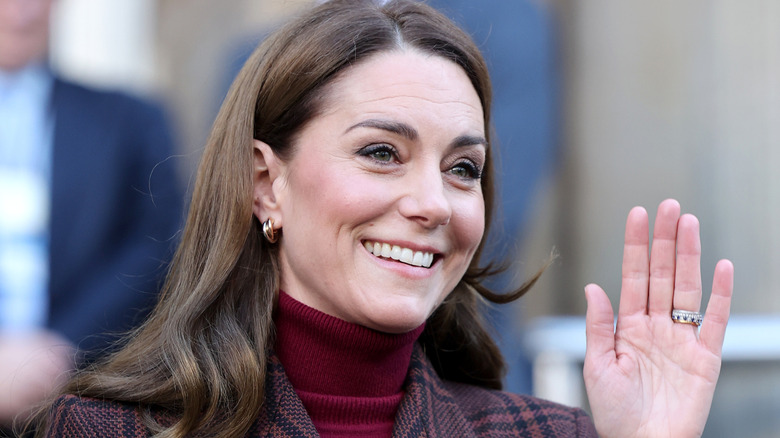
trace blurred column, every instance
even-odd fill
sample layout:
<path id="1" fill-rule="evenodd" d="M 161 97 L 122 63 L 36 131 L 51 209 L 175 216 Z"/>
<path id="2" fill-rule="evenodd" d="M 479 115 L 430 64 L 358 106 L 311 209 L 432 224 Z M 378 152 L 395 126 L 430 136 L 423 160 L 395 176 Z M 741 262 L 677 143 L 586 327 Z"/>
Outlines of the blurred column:
<path id="1" fill-rule="evenodd" d="M 562 0 L 556 2 L 562 25 L 565 109 L 564 173 L 537 211 L 529 260 L 555 245 L 562 257 L 528 299 L 536 313 L 578 313 L 585 310 L 581 289 L 589 281 L 603 285 L 616 307 L 620 285 L 620 267 L 625 216 L 633 205 L 646 205 L 653 219 L 658 202 L 670 196 L 680 200 L 684 211 L 696 214 L 702 220 L 704 303 L 708 300 L 712 271 L 717 260 L 727 256 L 737 265 L 735 312 L 780 312 L 780 263 L 780 177 L 775 169 L 780 168 L 780 5 L 773 0 L 713 1 L 698 0 L 645 2 L 626 2 L 618 0 L 592 0 L 585 2 Z"/>
<path id="2" fill-rule="evenodd" d="M 738 274 L 736 311 L 746 312 L 780 312 L 780 222 L 780 78 L 780 3 L 772 0 L 755 0 L 740 2 L 720 0 L 713 3 L 712 25 L 713 33 L 713 119 L 710 125 L 715 133 L 712 152 L 715 156 L 711 190 L 723 200 L 718 212 L 721 231 L 717 236 L 724 253 L 734 258 Z"/>
<path id="3" fill-rule="evenodd" d="M 157 84 L 157 73 L 155 53 L 155 35 L 156 0 L 58 0 L 54 4 L 51 45 L 52 64 L 66 76 L 80 81 L 107 87 L 116 87 L 143 92 L 153 89 Z"/>
<path id="4" fill-rule="evenodd" d="M 245 44 L 250 40 L 257 42 L 259 35 L 281 22 L 286 16 L 312 4 L 312 0 L 157 0 L 157 48 L 161 80 L 175 111 L 183 143 L 183 155 L 189 169 L 195 168 L 220 105 L 225 95 L 225 82 L 231 80 L 225 76 L 233 70 L 237 60 L 246 59 L 254 46 Z M 245 53 L 240 53 L 239 47 L 245 47 Z"/>

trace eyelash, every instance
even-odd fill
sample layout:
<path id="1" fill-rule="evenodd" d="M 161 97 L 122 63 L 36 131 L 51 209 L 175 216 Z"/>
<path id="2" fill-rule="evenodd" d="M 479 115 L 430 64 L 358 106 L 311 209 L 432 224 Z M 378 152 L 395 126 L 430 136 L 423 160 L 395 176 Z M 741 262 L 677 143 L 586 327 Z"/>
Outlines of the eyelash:
<path id="1" fill-rule="evenodd" d="M 465 169 L 467 173 L 467 177 L 456 175 L 457 177 L 465 179 L 470 179 L 477 180 L 481 179 L 482 175 L 482 169 L 475 163 L 470 160 L 461 160 L 454 165 L 449 171 L 451 174 L 454 169 L 461 167 Z"/>
<path id="2" fill-rule="evenodd" d="M 375 154 L 382 152 L 386 152 L 390 154 L 391 158 L 395 160 L 399 160 L 397 150 L 391 146 L 387 144 L 371 144 L 361 149 L 358 153 L 362 156 L 371 158 L 376 161 L 385 164 L 389 163 L 390 161 L 381 160 L 376 158 Z"/>
<path id="3" fill-rule="evenodd" d="M 448 172 L 459 178 L 466 180 L 478 180 L 482 178 L 482 168 L 470 159 L 462 159 L 449 168 Z M 380 153 L 389 153 L 392 160 L 399 161 L 398 153 L 396 149 L 390 145 L 386 144 L 371 144 L 361 149 L 358 153 L 361 156 L 368 157 L 381 164 L 386 164 L 391 163 L 391 160 L 382 160 L 377 158 L 375 154 Z M 462 168 L 466 170 L 467 176 L 458 175 L 453 172 L 457 168 Z"/>

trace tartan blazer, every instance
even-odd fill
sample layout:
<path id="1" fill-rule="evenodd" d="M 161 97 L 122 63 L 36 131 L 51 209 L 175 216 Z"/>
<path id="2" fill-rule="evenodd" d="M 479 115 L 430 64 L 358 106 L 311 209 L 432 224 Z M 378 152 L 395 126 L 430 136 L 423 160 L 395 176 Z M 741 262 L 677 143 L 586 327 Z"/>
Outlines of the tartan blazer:
<path id="1" fill-rule="evenodd" d="M 592 422 L 584 411 L 527 396 L 512 394 L 441 380 L 418 345 L 413 354 L 405 387 L 405 393 L 398 410 L 393 438 L 514 437 L 543 438 L 598 437 Z M 136 405 L 65 395 L 57 400 L 50 413 L 47 436 L 60 438 L 119 437 L 145 437 L 151 435 L 141 422 L 140 408 Z M 299 438 L 318 437 L 318 433 L 305 409 L 286 376 L 283 367 L 276 356 L 271 355 L 268 366 L 265 406 L 245 437 L 280 437 Z M 171 416 L 157 412 L 156 417 L 164 424 L 171 424 Z"/>

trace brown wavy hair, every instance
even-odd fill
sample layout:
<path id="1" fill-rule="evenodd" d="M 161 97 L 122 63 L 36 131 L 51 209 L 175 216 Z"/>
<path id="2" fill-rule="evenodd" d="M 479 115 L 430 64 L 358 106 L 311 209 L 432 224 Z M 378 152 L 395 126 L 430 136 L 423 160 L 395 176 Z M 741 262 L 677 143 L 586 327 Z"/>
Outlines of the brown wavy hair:
<path id="1" fill-rule="evenodd" d="M 281 28 L 254 51 L 233 83 L 217 117 L 201 161 L 185 228 L 157 305 L 147 321 L 129 336 L 125 346 L 102 362 L 75 375 L 63 392 L 162 408 L 176 415 L 177 421 L 169 427 L 158 426 L 148 414 L 145 422 L 161 437 L 179 437 L 194 433 L 223 437 L 244 435 L 263 405 L 268 349 L 273 341 L 272 313 L 279 284 L 279 265 L 276 251 L 263 240 L 261 225 L 253 214 L 253 139 L 264 141 L 282 161 L 292 156 L 296 133 L 322 110 L 324 87 L 343 71 L 377 53 L 409 47 L 453 61 L 466 72 L 481 101 L 486 129 L 490 130 L 491 86 L 485 61 L 470 36 L 428 5 L 408 0 L 396 0 L 380 5 L 370 0 L 330 0 Z M 495 294 L 481 284 L 495 269 L 479 264 L 484 238 L 463 279 L 429 319 L 420 342 L 442 378 L 500 389 L 505 362 L 480 317 L 480 301 L 507 302 L 520 297 L 533 283 L 538 275 L 510 294 Z M 494 205 L 493 153 L 490 147 L 481 181 L 488 225 Z"/>

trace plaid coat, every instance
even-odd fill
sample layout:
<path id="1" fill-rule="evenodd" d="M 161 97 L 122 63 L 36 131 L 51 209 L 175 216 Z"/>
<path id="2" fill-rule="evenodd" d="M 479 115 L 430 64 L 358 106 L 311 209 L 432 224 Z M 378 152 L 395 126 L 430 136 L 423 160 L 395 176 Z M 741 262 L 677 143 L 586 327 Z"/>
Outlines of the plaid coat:
<path id="1" fill-rule="evenodd" d="M 393 438 L 515 437 L 543 438 L 552 437 L 597 437 L 593 423 L 584 411 L 526 396 L 510 394 L 441 380 L 418 346 L 413 355 L 402 401 L 400 405 L 393 434 Z M 52 408 L 47 436 L 67 438 L 112 437 L 145 437 L 150 434 L 142 424 L 137 406 L 67 395 L 59 398 Z M 272 355 L 269 363 L 265 406 L 245 437 L 274 437 L 305 438 L 318 436 L 310 418 L 287 378 L 281 363 Z"/>

